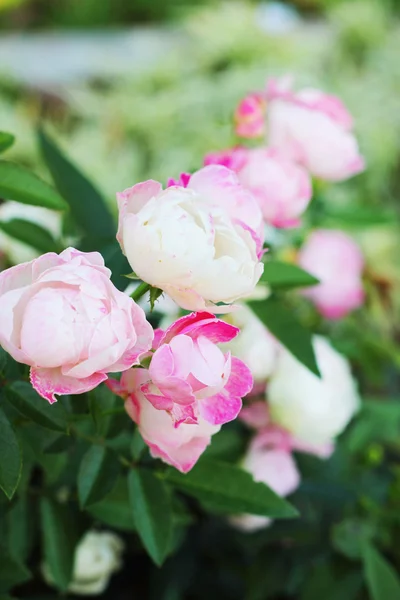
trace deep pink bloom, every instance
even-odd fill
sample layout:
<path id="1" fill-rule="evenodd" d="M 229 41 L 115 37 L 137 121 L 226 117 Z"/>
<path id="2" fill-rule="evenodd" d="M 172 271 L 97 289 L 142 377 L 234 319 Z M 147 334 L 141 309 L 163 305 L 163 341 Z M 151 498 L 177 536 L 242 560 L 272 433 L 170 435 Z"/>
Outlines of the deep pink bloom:
<path id="1" fill-rule="evenodd" d="M 304 89 L 298 92 L 291 91 L 291 82 L 287 77 L 279 80 L 270 80 L 267 85 L 266 95 L 268 109 L 267 122 L 267 133 L 269 145 L 279 148 L 286 156 L 307 168 L 312 174 L 325 180 L 336 181 L 344 180 L 364 170 L 364 160 L 359 151 L 357 142 L 352 132 L 353 119 L 341 101 L 337 98 L 314 89 Z"/>
<path id="2" fill-rule="evenodd" d="M 298 262 L 304 269 L 317 277 L 321 283 L 306 289 L 301 292 L 314 303 L 318 310 L 326 319 L 339 319 L 363 304 L 365 295 L 362 280 L 362 274 L 364 266 L 364 260 L 360 249 L 351 237 L 341 231 L 331 230 L 316 230 L 309 237 L 299 253 Z"/>
<path id="3" fill-rule="evenodd" d="M 248 149 L 241 147 L 223 151 L 211 153 L 205 156 L 204 164 L 226 164 L 237 173 L 239 181 L 250 190 L 257 200 L 263 215 L 265 222 L 279 228 L 287 228 L 298 226 L 300 222 L 299 218 L 309 204 L 312 194 L 311 180 L 306 170 L 287 158 L 279 151 L 273 148 L 264 148 Z"/>
<path id="4" fill-rule="evenodd" d="M 107 378 L 107 373 L 123 371 L 138 363 L 142 354 L 150 349 L 153 337 L 153 331 L 142 309 L 129 297 L 116 289 L 110 280 L 110 271 L 105 267 L 103 257 L 98 252 L 84 253 L 69 247 L 60 254 L 48 253 L 28 263 L 21 264 L 0 273 L 0 344 L 17 361 L 31 366 L 31 383 L 38 393 L 52 403 L 56 400 L 55 395 L 82 393 L 94 388 Z"/>
<path id="5" fill-rule="evenodd" d="M 237 135 L 246 138 L 254 138 L 262 136 L 265 131 L 265 115 L 266 103 L 264 94 L 260 93 L 252 93 L 245 97 L 239 104 L 234 114 L 235 130 Z"/>
<path id="6" fill-rule="evenodd" d="M 116 393 L 122 396 L 125 400 L 125 407 L 128 414 L 138 426 L 141 436 L 150 449 L 151 455 L 155 458 L 159 458 L 185 474 L 192 468 L 211 441 L 211 436 L 218 432 L 221 426 L 211 424 L 199 417 L 197 423 L 181 423 L 177 428 L 167 411 L 156 409 L 143 393 L 141 388 L 148 382 L 149 374 L 146 369 L 131 369 L 122 373 L 121 382 L 109 378 L 107 385 Z"/>
<path id="7" fill-rule="evenodd" d="M 252 387 L 252 377 L 248 368 L 239 360 L 227 353 L 223 354 L 216 344 L 230 341 L 237 333 L 239 329 L 217 319 L 212 313 L 192 313 L 179 319 L 161 335 L 158 334 L 149 369 L 133 369 L 123 374 L 120 382 L 110 380 L 108 386 L 126 399 L 128 412 L 138 425 L 142 435 L 154 455 L 185 472 L 193 466 L 210 441 L 210 436 L 219 430 L 221 425 L 236 418 L 242 406 L 241 398 L 249 393 Z"/>
<path id="8" fill-rule="evenodd" d="M 146 397 L 156 408 L 169 411 L 177 427 L 181 423 L 197 423 L 199 416 L 214 425 L 220 425 L 236 418 L 242 406 L 241 398 L 251 391 L 253 381 L 249 369 L 239 360 L 228 353 L 224 354 L 216 344 L 229 341 L 237 335 L 239 329 L 218 319 L 210 313 L 193 313 L 179 319 L 167 329 L 159 340 L 149 367 L 149 380 L 141 389 Z"/>

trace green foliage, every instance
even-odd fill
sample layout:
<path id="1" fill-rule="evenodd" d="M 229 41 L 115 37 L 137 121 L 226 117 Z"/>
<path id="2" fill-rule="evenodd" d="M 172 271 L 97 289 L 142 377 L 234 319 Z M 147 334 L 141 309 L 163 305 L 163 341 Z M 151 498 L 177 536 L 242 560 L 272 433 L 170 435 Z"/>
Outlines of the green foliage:
<path id="1" fill-rule="evenodd" d="M 73 567 L 74 555 L 74 550 L 77 542 L 77 538 L 75 526 L 73 518 L 68 508 L 48 498 L 43 497 L 40 502 L 42 535 L 44 556 L 49 572 L 57 587 L 61 590 L 66 590 L 71 579 Z"/>
<path id="2" fill-rule="evenodd" d="M 371 596 L 371 600 L 397 600 L 400 596 L 400 580 L 398 575 L 391 565 L 385 559 L 371 544 L 366 544 L 364 550 L 363 556 L 364 560 L 364 568 L 367 585 Z"/>
<path id="3" fill-rule="evenodd" d="M 118 477 L 119 471 L 117 459 L 112 452 L 105 447 L 93 445 L 89 449 L 83 458 L 78 475 L 77 481 L 79 501 L 82 508 L 93 504 L 100 501 L 111 491 L 115 484 Z"/>
<path id="4" fill-rule="evenodd" d="M 0 487 L 10 500 L 16 491 L 21 474 L 22 464 L 22 457 L 19 443 L 13 428 L 5 412 L 0 407 L 0 454 L 1 458 L 0 465 Z"/>
<path id="5" fill-rule="evenodd" d="M 0 160 L 0 197 L 31 205 L 40 206 L 55 210 L 65 210 L 67 206 L 65 202 L 51 186 L 29 171 L 19 165 L 13 163 Z"/>
<path id="6" fill-rule="evenodd" d="M 170 493 L 164 482 L 149 471 L 142 469 L 132 469 L 128 477 L 129 499 L 136 529 L 147 551 L 155 563 L 160 566 L 164 561 L 170 548 L 172 532 L 172 510 Z"/>
<path id="7" fill-rule="evenodd" d="M 315 285 L 319 283 L 318 279 L 297 266 L 292 264 L 273 260 L 264 262 L 264 271 L 260 280 L 261 283 L 265 283 L 274 289 L 286 289 L 298 287 L 303 287 Z"/>
<path id="8" fill-rule="evenodd" d="M 63 249 L 61 246 L 46 229 L 32 222 L 21 219 L 14 219 L 4 222 L 0 222 L 0 229 L 10 236 L 36 249 L 41 253 L 52 252 L 59 252 Z"/>
<path id="9" fill-rule="evenodd" d="M 1 153 L 8 149 L 13 145 L 15 141 L 15 137 L 11 134 L 4 132 L 0 131 L 0 153 Z"/>
<path id="10" fill-rule="evenodd" d="M 221 462 L 206 458 L 202 458 L 189 473 L 183 474 L 173 469 L 168 469 L 165 475 L 166 480 L 170 482 L 173 486 L 202 501 L 206 501 L 208 506 L 211 506 L 218 510 L 230 513 L 249 513 L 263 516 L 281 518 L 293 518 L 298 514 L 295 508 L 285 500 L 275 494 L 269 487 L 262 483 L 255 482 L 249 473 L 237 467 Z"/>
<path id="11" fill-rule="evenodd" d="M 38 135 L 41 152 L 58 190 L 61 195 L 69 205 L 72 216 L 76 223 L 88 237 L 97 239 L 112 238 L 115 234 L 115 227 L 113 219 L 101 195 L 76 167 L 65 157 L 56 145 L 44 131 L 40 130 Z"/>
<path id="12" fill-rule="evenodd" d="M 65 418 L 65 413 L 61 405 L 57 404 L 53 407 L 46 401 L 38 395 L 29 383 L 22 381 L 16 381 L 11 384 L 7 385 L 4 392 L 6 398 L 15 409 L 25 418 L 45 428 L 59 432 L 66 431 Z"/>
<path id="13" fill-rule="evenodd" d="M 312 343 L 312 336 L 309 330 L 303 327 L 291 311 L 288 310 L 280 297 L 275 296 L 271 296 L 264 301 L 250 301 L 249 305 L 258 317 L 267 327 L 276 338 L 303 364 L 312 372 L 316 375 L 321 376 L 318 368 Z"/>

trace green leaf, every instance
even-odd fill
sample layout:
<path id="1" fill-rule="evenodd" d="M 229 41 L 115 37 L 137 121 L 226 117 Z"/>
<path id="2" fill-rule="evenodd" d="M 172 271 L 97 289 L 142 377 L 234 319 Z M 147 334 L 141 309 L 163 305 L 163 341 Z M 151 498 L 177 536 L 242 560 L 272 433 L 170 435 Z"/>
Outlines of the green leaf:
<path id="1" fill-rule="evenodd" d="M 270 260 L 272 261 L 265 262 L 263 275 L 260 280 L 260 283 L 265 283 L 274 288 L 285 289 L 289 288 L 310 286 L 318 284 L 319 280 L 310 274 L 294 264 Z"/>
<path id="2" fill-rule="evenodd" d="M 110 492 L 115 484 L 119 474 L 119 464 L 114 454 L 104 446 L 92 445 L 83 458 L 80 467 L 77 479 L 79 503 L 82 508 L 100 501 Z"/>
<path id="3" fill-rule="evenodd" d="M 89 393 L 89 399 L 90 411 L 95 424 L 97 433 L 101 436 L 111 438 L 118 435 L 126 422 L 126 415 L 121 398 L 117 397 L 106 385 L 102 384 Z"/>
<path id="4" fill-rule="evenodd" d="M 364 572 L 368 589 L 371 596 L 371 600 L 398 600 L 400 597 L 400 580 L 393 566 L 389 564 L 383 556 L 370 544 L 366 543 L 364 549 L 363 557 L 364 561 Z"/>
<path id="5" fill-rule="evenodd" d="M 286 501 L 273 492 L 269 487 L 262 483 L 254 481 L 249 473 L 238 467 L 215 460 L 202 458 L 189 473 L 183 474 L 172 468 L 168 469 L 165 474 L 166 479 L 178 488 L 202 501 L 206 501 L 208 505 L 230 513 L 247 513 L 275 518 L 292 518 L 298 515 L 296 509 Z"/>
<path id="6" fill-rule="evenodd" d="M 10 236 L 44 253 L 49 252 L 59 252 L 61 248 L 56 241 L 48 231 L 35 223 L 21 219 L 16 218 L 9 221 L 3 222 L 0 221 L 0 229 Z"/>
<path id="7" fill-rule="evenodd" d="M 9 499 L 12 498 L 17 488 L 21 474 L 22 466 L 22 456 L 18 441 L 13 429 L 6 415 L 0 407 L 0 487 Z"/>
<path id="8" fill-rule="evenodd" d="M 359 559 L 362 555 L 365 544 L 374 537 L 375 531 L 374 525 L 368 521 L 353 517 L 354 518 L 347 518 L 333 526 L 331 536 L 333 547 L 349 559 Z"/>
<path id="9" fill-rule="evenodd" d="M 31 500 L 25 495 L 19 496 L 7 515 L 8 543 L 8 548 L 11 555 L 17 560 L 27 561 L 30 551 L 32 547 L 33 537 L 33 528 L 35 521 L 32 514 L 33 507 Z"/>
<path id="10" fill-rule="evenodd" d="M 7 356 L 8 356 L 4 349 L 0 347 L 0 377 L 4 377 L 5 370 L 7 365 Z"/>
<path id="11" fill-rule="evenodd" d="M 0 130 L 0 153 L 1 153 L 8 149 L 14 144 L 15 140 L 15 136 L 9 133 L 4 132 Z"/>
<path id="12" fill-rule="evenodd" d="M 132 436 L 131 443 L 131 453 L 132 457 L 135 461 L 139 460 L 140 457 L 142 453 L 145 449 L 146 445 L 140 433 L 138 428 L 136 428 Z"/>
<path id="13" fill-rule="evenodd" d="M 133 280 L 137 280 L 141 281 L 141 279 L 140 277 L 135 274 L 137 273 L 132 272 L 132 273 L 124 275 L 122 275 L 126 278 Z"/>
<path id="14" fill-rule="evenodd" d="M 59 192 L 69 205 L 71 213 L 75 222 L 83 231 L 88 236 L 101 238 L 114 238 L 116 229 L 113 218 L 103 198 L 95 188 L 84 176 L 62 153 L 55 143 L 41 128 L 38 133 L 40 148 L 46 164 L 49 169 L 56 187 Z"/>
<path id="15" fill-rule="evenodd" d="M 40 503 L 44 557 L 46 564 L 55 583 L 58 588 L 65 591 L 70 583 L 72 576 L 74 560 L 74 553 L 77 540 L 73 519 L 68 510 L 67 506 L 63 506 L 48 498 L 42 497 Z"/>
<path id="16" fill-rule="evenodd" d="M 156 477 L 152 472 L 142 469 L 135 469 L 130 471 L 128 478 L 129 500 L 136 528 L 143 544 L 154 562 L 159 566 L 164 562 L 169 550 L 172 533 L 173 517 L 170 494 L 164 482 Z"/>
<path id="17" fill-rule="evenodd" d="M 288 310 L 280 299 L 273 295 L 262 301 L 252 301 L 248 303 L 250 307 L 269 330 L 294 356 L 312 372 L 320 378 L 320 374 L 312 343 L 312 334 L 298 322 L 293 313 Z"/>
<path id="18" fill-rule="evenodd" d="M 4 550 L 0 550 L 0 592 L 5 592 L 31 579 L 31 572 L 22 564 L 10 555 Z"/>
<path id="19" fill-rule="evenodd" d="M 17 201 L 26 204 L 44 207 L 55 210 L 64 210 L 68 207 L 65 202 L 53 188 L 48 184 L 29 171 L 15 163 L 0 160 L 0 197 L 5 199 Z"/>
<path id="20" fill-rule="evenodd" d="M 30 420 L 41 426 L 54 431 L 62 432 L 66 432 L 66 424 L 64 423 L 65 415 L 61 404 L 50 404 L 36 393 L 29 383 L 21 381 L 16 381 L 11 384 L 6 386 L 5 391 L 5 396 L 12 406 L 25 417 Z"/>
<path id="21" fill-rule="evenodd" d="M 160 289 L 152 286 L 153 287 L 150 287 L 149 299 L 150 303 L 150 311 L 151 313 L 154 309 L 155 303 L 160 296 L 161 296 L 163 292 L 164 291 Z"/>
<path id="22" fill-rule="evenodd" d="M 125 531 L 135 531 L 135 527 L 129 502 L 127 482 L 126 476 L 119 478 L 113 490 L 107 496 L 104 500 L 88 508 L 88 511 L 94 518 L 111 527 Z"/>

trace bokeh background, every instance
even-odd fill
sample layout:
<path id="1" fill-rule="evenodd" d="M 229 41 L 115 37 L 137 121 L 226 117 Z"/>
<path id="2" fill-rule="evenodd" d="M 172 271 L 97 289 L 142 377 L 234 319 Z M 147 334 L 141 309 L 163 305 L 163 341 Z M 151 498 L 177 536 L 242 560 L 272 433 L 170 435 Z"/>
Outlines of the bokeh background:
<path id="1" fill-rule="evenodd" d="M 267 77 L 293 73 L 299 86 L 314 86 L 341 97 L 355 117 L 356 131 L 368 168 L 362 176 L 317 191 L 324 225 L 345 229 L 358 240 L 367 258 L 367 305 L 365 311 L 332 326 L 319 324 L 352 361 L 367 403 L 328 464 L 303 458 L 304 481 L 296 502 L 304 517 L 295 524 L 276 523 L 273 528 L 249 537 L 233 532 L 222 519 L 200 520 L 174 559 L 159 571 L 146 561 L 125 567 L 110 589 L 110 597 L 166 600 L 216 598 L 257 600 L 285 598 L 343 600 L 366 598 L 361 575 L 359 540 L 370 535 L 398 567 L 400 555 L 396 539 L 400 523 L 400 388 L 400 227 L 400 5 L 397 0 L 298 0 L 292 2 L 189 0 L 0 0 L 0 129 L 13 133 L 18 140 L 6 156 L 50 179 L 38 152 L 35 128 L 39 119 L 85 175 L 97 184 L 115 213 L 115 192 L 149 177 L 162 180 L 200 167 L 205 153 L 232 145 L 232 113 L 238 101 L 250 91 L 262 88 Z M 229 434 L 212 451 L 221 454 L 230 452 Z M 357 496 L 349 483 L 357 472 Z M 320 213 L 314 208 L 312 218 L 317 226 Z M 132 570 L 138 571 L 132 584 Z"/>

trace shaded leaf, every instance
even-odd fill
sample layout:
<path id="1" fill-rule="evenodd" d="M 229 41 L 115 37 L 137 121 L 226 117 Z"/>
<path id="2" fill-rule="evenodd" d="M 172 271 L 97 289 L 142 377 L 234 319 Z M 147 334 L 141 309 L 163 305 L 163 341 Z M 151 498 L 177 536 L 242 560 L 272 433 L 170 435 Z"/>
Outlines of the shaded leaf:
<path id="1" fill-rule="evenodd" d="M 269 487 L 260 482 L 255 482 L 250 474 L 241 468 L 225 463 L 206 458 L 202 458 L 189 473 L 183 474 L 172 468 L 168 469 L 165 474 L 166 479 L 176 487 L 216 508 L 229 513 L 247 513 L 275 518 L 291 518 L 297 516 L 297 511 L 293 506 L 273 492 Z"/>
<path id="2" fill-rule="evenodd" d="M 163 292 L 164 291 L 160 289 L 152 286 L 150 289 L 149 295 L 150 309 L 151 313 L 154 309 L 155 303 L 160 296 L 161 296 Z"/>
<path id="3" fill-rule="evenodd" d="M 367 585 L 372 600 L 396 600 L 400 598 L 400 579 L 393 566 L 389 564 L 373 545 L 366 543 L 363 551 L 364 572 Z"/>
<path id="4" fill-rule="evenodd" d="M 91 183 L 62 153 L 55 143 L 42 129 L 38 133 L 40 148 L 44 159 L 49 169 L 56 187 L 61 195 L 67 202 L 75 222 L 83 231 L 87 235 L 100 238 L 111 238 L 115 236 L 116 228 L 111 214 L 103 198 Z"/>
<path id="5" fill-rule="evenodd" d="M 319 280 L 315 277 L 294 264 L 270 260 L 272 261 L 265 262 L 263 275 L 261 276 L 260 283 L 265 283 L 274 288 L 284 289 L 309 286 L 318 284 Z"/>
<path id="6" fill-rule="evenodd" d="M 34 248 L 43 253 L 50 252 L 60 252 L 61 248 L 57 242 L 47 230 L 35 223 L 21 219 L 16 218 L 6 222 L 0 222 L 0 229 L 10 236 Z"/>
<path id="7" fill-rule="evenodd" d="M 135 428 L 131 441 L 131 446 L 130 446 L 132 458 L 137 461 L 140 457 L 142 453 L 146 448 L 146 445 L 140 433 L 138 428 Z"/>
<path id="8" fill-rule="evenodd" d="M 62 590 L 66 590 L 71 579 L 73 570 L 75 545 L 76 547 L 77 538 L 72 517 L 69 512 L 67 506 L 63 506 L 48 498 L 42 497 L 40 503 L 44 558 L 51 575 L 57 587 Z"/>
<path id="9" fill-rule="evenodd" d="M 5 390 L 5 397 L 15 409 L 19 411 L 23 416 L 41 426 L 51 430 L 61 432 L 66 431 L 66 424 L 62 421 L 66 418 L 61 404 L 50 404 L 44 399 L 38 395 L 29 383 L 22 381 L 16 381 L 11 384 L 6 386 Z"/>
<path id="10" fill-rule="evenodd" d="M 51 186 L 26 169 L 14 163 L 0 160 L 0 197 L 5 199 L 17 201 L 26 204 L 34 205 L 56 210 L 66 210 L 67 204 Z"/>
<path id="11" fill-rule="evenodd" d="M 159 566 L 163 563 L 169 551 L 172 533 L 173 518 L 170 494 L 164 482 L 155 476 L 152 472 L 141 469 L 135 469 L 130 471 L 128 478 L 129 500 L 136 528 L 143 544 L 154 562 Z"/>
<path id="12" fill-rule="evenodd" d="M 79 470 L 77 483 L 78 487 L 78 495 L 81 508 L 98 502 L 104 498 L 112 489 L 115 484 L 119 474 L 119 464 L 113 452 L 103 446 L 93 445 L 84 456 Z"/>
<path id="13" fill-rule="evenodd" d="M 5 592 L 27 581 L 31 578 L 31 573 L 27 568 L 4 550 L 0 550 L 0 592 Z"/>
<path id="14" fill-rule="evenodd" d="M 15 136 L 11 134 L 6 132 L 0 131 L 0 153 L 1 153 L 8 149 L 14 144 L 15 140 Z"/>
<path id="15" fill-rule="evenodd" d="M 13 429 L 6 415 L 0 407 L 0 487 L 9 499 L 11 499 L 17 488 L 21 474 L 22 468 L 22 456 L 18 441 Z"/>
<path id="16" fill-rule="evenodd" d="M 271 296 L 264 301 L 252 301 L 248 303 L 250 307 L 269 330 L 294 356 L 312 372 L 320 378 L 320 374 L 312 343 L 312 336 L 311 332 L 304 328 L 291 312 L 287 309 L 280 299 L 275 296 Z"/>
<path id="17" fill-rule="evenodd" d="M 135 527 L 131 509 L 130 507 L 126 477 L 121 477 L 117 482 L 113 490 L 100 502 L 88 508 L 88 512 L 95 518 L 111 527 L 125 531 L 134 531 Z"/>

